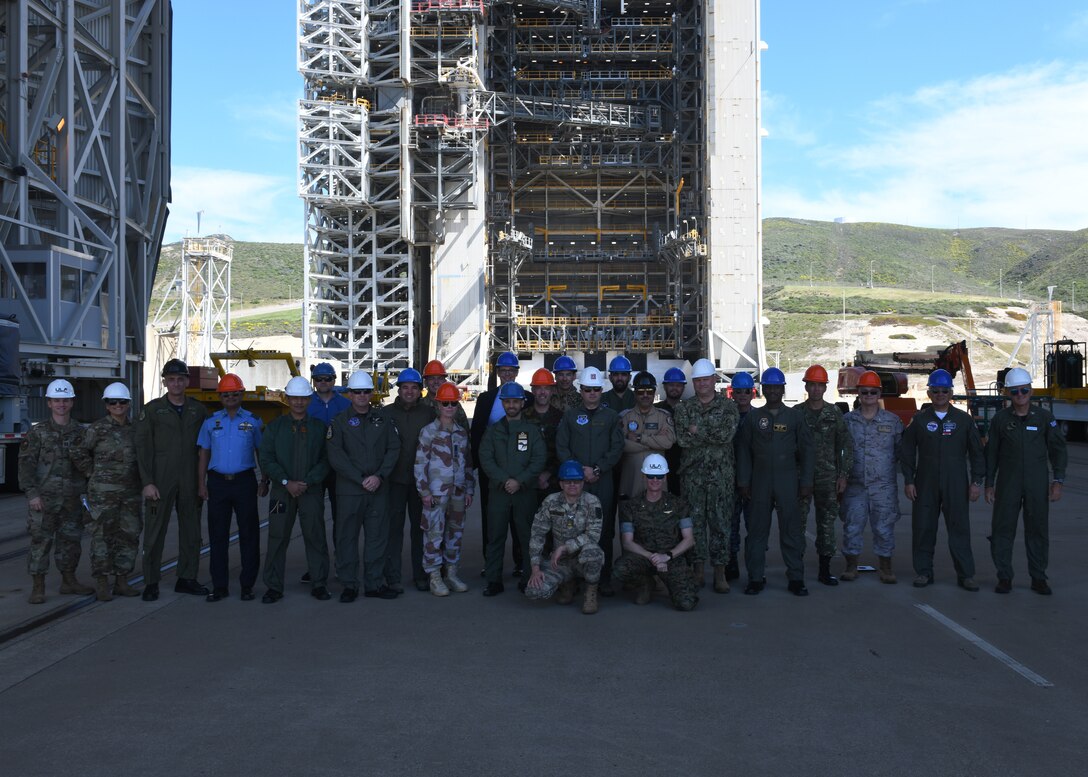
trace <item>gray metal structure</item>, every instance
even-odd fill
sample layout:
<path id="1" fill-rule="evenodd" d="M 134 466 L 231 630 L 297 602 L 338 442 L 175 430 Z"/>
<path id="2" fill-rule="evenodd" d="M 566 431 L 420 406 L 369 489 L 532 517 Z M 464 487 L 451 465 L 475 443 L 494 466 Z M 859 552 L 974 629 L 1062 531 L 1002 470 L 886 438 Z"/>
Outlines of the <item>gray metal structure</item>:
<path id="1" fill-rule="evenodd" d="M 149 302 L 166 220 L 170 178 L 171 6 L 168 0 L 10 0 L 0 4 L 0 66 L 5 74 L 0 91 L 0 315 L 16 315 L 21 327 L 23 377 L 33 398 L 52 376 L 76 379 L 81 400 L 99 400 L 80 390 L 78 381 L 124 380 L 136 393 L 140 390 Z"/>
<path id="2" fill-rule="evenodd" d="M 339 360 L 344 370 L 394 371 L 438 357 L 452 374 L 480 386 L 486 381 L 491 354 L 507 349 L 549 360 L 558 354 L 644 354 L 653 363 L 711 355 L 723 373 L 763 367 L 759 191 L 759 0 L 669 1 L 573 0 L 299 0 L 299 68 L 305 79 L 305 97 L 300 105 L 300 193 L 306 204 L 306 358 Z"/>

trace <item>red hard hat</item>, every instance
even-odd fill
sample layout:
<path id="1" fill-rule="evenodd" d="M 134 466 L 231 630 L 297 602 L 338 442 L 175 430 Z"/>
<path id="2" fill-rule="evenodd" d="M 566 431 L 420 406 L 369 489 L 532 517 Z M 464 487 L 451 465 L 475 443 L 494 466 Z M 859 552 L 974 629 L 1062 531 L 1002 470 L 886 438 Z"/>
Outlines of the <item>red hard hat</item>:
<path id="1" fill-rule="evenodd" d="M 236 374 L 230 373 L 226 373 L 219 381 L 217 389 L 218 393 L 241 391 L 246 391 L 242 381 Z"/>
<path id="2" fill-rule="evenodd" d="M 820 364 L 816 364 L 809 367 L 806 371 L 803 378 L 804 382 L 808 382 L 824 384 L 828 384 L 828 375 L 825 369 Z"/>
<path id="3" fill-rule="evenodd" d="M 425 366 L 422 372 L 423 377 L 438 376 L 445 376 L 447 373 L 446 369 L 440 360 L 430 360 Z"/>
<path id="4" fill-rule="evenodd" d="M 530 385 L 533 386 L 553 386 L 556 384 L 555 379 L 551 371 L 545 368 L 540 368 L 534 372 Z"/>
<path id="5" fill-rule="evenodd" d="M 451 382 L 447 382 L 439 386 L 436 392 L 435 397 L 436 401 L 443 402 L 460 401 L 460 393 L 456 386 Z"/>
<path id="6" fill-rule="evenodd" d="M 881 388 L 882 386 L 881 380 L 877 372 L 871 371 L 866 371 L 859 376 L 857 383 L 857 387 Z"/>

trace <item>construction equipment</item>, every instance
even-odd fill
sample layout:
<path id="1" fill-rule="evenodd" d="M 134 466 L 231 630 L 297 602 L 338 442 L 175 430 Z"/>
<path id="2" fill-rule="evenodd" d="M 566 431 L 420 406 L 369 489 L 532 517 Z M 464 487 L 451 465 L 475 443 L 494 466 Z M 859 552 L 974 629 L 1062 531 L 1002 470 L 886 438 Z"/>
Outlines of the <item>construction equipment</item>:
<path id="1" fill-rule="evenodd" d="M 1066 437 L 1073 439 L 1083 439 L 1088 421 L 1088 380 L 1086 376 L 1085 353 L 1087 352 L 1085 343 L 1065 339 L 1046 344 L 1044 348 L 1044 387 L 1034 389 L 1033 398 L 1054 415 Z M 998 384 L 1003 387 L 1007 369 L 998 372 Z"/>

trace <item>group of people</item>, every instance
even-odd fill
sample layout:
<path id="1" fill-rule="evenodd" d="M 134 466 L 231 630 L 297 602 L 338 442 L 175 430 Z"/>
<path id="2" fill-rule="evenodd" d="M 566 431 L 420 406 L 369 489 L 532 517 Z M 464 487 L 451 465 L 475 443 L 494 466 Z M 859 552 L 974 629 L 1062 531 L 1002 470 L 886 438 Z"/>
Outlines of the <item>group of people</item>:
<path id="1" fill-rule="evenodd" d="M 130 418 L 131 393 L 122 382 L 106 386 L 106 416 L 85 427 L 70 418 L 75 391 L 66 379 L 52 381 L 45 396 L 51 417 L 30 429 L 19 453 L 19 477 L 29 502 L 31 603 L 44 603 L 50 549 L 62 576 L 60 593 L 158 598 L 162 555 L 170 514 L 176 512 L 178 529 L 177 591 L 217 602 L 230 595 L 228 552 L 232 518 L 238 525 L 240 598 L 251 601 L 261 568 L 258 498 L 269 496 L 263 603 L 284 597 L 286 554 L 296 519 L 301 527 L 311 596 L 328 601 L 330 571 L 334 571 L 345 604 L 360 596 L 392 600 L 404 592 L 403 529 L 407 519 L 414 587 L 440 597 L 469 590 L 459 571 L 466 511 L 479 494 L 484 545 L 484 597 L 504 593 L 503 566 L 509 536 L 518 588 L 529 598 L 571 602 L 582 584 L 582 612 L 597 613 L 600 597 L 615 596 L 614 581 L 645 605 L 660 584 L 677 610 L 693 610 L 710 568 L 714 592 L 728 593 L 744 559 L 747 595 L 758 595 L 766 586 L 765 557 L 775 511 L 789 592 L 807 596 L 803 558 L 807 515 L 814 506 L 820 582 L 831 587 L 858 578 L 865 526 L 870 526 L 881 582 L 892 583 L 899 472 L 912 507 L 912 560 L 917 588 L 931 584 L 939 516 L 943 513 L 958 585 L 977 592 L 967 504 L 983 494 L 993 506 L 991 546 L 999 594 L 1012 591 L 1012 546 L 1022 511 L 1031 590 L 1047 595 L 1048 503 L 1059 499 L 1068 456 L 1054 417 L 1031 402 L 1031 377 L 1017 368 L 1004 376 L 1009 405 L 994 417 L 985 449 L 972 417 L 951 405 L 951 375 L 938 369 L 928 377 L 929 403 L 906 425 L 880 406 L 881 376 L 869 371 L 859 377 L 857 407 L 846 414 L 824 400 L 829 375 L 817 364 L 805 372 L 806 401 L 786 406 L 784 373 L 772 367 L 760 376 L 764 404 L 754 408 L 755 380 L 747 373 L 735 374 L 727 398 L 712 361 L 697 359 L 689 378 L 679 367 L 664 372 L 659 402 L 657 378 L 618 355 L 604 371 L 561 356 L 532 375 L 528 391 L 517 382 L 520 361 L 509 351 L 496 359 L 497 386 L 480 394 L 470 421 L 441 361 L 399 373 L 393 403 L 377 405 L 371 375 L 355 371 L 341 394 L 332 365 L 317 364 L 309 380 L 297 375 L 285 387 L 288 411 L 267 424 L 242 406 L 245 387 L 233 373 L 218 381 L 221 409 L 211 413 L 188 395 L 188 365 L 174 358 L 161 370 L 165 392 Z M 212 589 L 198 583 L 201 503 L 206 502 Z M 76 580 L 84 521 L 90 525 L 93 588 Z M 830 569 L 840 520 L 845 566 L 837 578 Z M 130 585 L 141 534 L 144 587 L 142 593 Z M 330 563 L 324 508 L 327 493 L 332 509 L 333 550 Z M 617 522 L 622 555 L 613 557 Z"/>

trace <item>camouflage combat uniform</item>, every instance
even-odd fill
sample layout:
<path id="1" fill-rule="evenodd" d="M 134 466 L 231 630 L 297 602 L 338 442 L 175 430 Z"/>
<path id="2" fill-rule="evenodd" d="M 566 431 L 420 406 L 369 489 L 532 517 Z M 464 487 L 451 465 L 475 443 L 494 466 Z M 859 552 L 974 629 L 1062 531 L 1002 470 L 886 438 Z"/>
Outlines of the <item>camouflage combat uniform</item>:
<path id="1" fill-rule="evenodd" d="M 682 541 L 682 528 L 693 528 L 687 504 L 679 497 L 666 493 L 655 503 L 642 498 L 629 500 L 621 505 L 621 534 L 632 534 L 635 542 L 651 553 L 664 553 L 670 551 Z M 696 584 L 685 554 L 669 560 L 667 572 L 660 574 L 648 558 L 626 551 L 614 566 L 614 577 L 622 583 L 635 586 L 652 583 L 655 575 L 661 574 L 674 608 L 685 611 L 691 611 L 698 602 Z"/>
<path id="2" fill-rule="evenodd" d="M 551 405 L 562 412 L 564 412 L 568 409 L 577 407 L 581 405 L 581 398 L 579 388 L 572 386 L 570 390 L 565 392 L 557 386 L 551 400 Z"/>
<path id="3" fill-rule="evenodd" d="M 841 412 L 836 406 L 825 402 L 820 411 L 813 411 L 805 404 L 799 405 L 813 443 L 815 466 L 813 496 L 800 498 L 800 509 L 803 520 L 807 520 L 810 506 L 815 500 L 816 510 L 816 549 L 819 556 L 832 557 L 836 552 L 835 523 L 839 515 L 837 479 L 848 477 L 853 465 L 853 444 Z"/>
<path id="4" fill-rule="evenodd" d="M 674 424 L 678 443 L 681 447 L 681 479 L 682 495 L 691 509 L 695 542 L 693 562 L 703 562 L 708 559 L 713 566 L 725 565 L 728 560 L 728 547 L 735 495 L 735 458 L 733 441 L 739 424 L 739 414 L 735 403 L 716 393 L 711 402 L 705 405 L 696 396 L 683 400 L 674 411 Z M 689 430 L 693 425 L 697 428 L 694 433 Z"/>
<path id="5" fill-rule="evenodd" d="M 82 446 L 72 451 L 73 464 L 88 477 L 87 504 L 92 519 L 90 548 L 92 573 L 95 577 L 114 574 L 125 578 L 133 571 L 139 550 L 139 540 L 142 529 L 140 476 L 136 460 L 134 428 L 131 422 L 119 423 L 109 415 L 93 423 L 85 432 Z"/>
<path id="6" fill-rule="evenodd" d="M 469 436 L 465 427 L 455 424 L 452 430 L 443 429 L 437 419 L 424 427 L 419 434 L 414 467 L 415 486 L 422 497 L 432 496 L 432 507 L 422 509 L 422 523 L 424 534 L 423 571 L 427 574 L 439 570 L 443 564 L 456 565 L 460 562 L 461 545 L 465 516 L 465 497 L 473 495 L 475 486 L 469 450 Z"/>
<path id="7" fill-rule="evenodd" d="M 81 538 L 84 515 L 79 498 L 85 488 L 85 480 L 73 465 L 70 453 L 82 444 L 85 427 L 72 419 L 64 426 L 56 425 L 51 418 L 32 426 L 21 444 L 18 461 L 19 484 L 29 501 L 39 497 L 43 504 L 43 511 L 30 510 L 27 526 L 31 539 L 27 570 L 32 576 L 48 572 L 50 550 L 54 548 L 54 558 L 59 571 L 75 573 L 81 556 Z"/>
<path id="8" fill-rule="evenodd" d="M 590 584 L 598 583 L 605 560 L 604 552 L 598 545 L 603 523 L 603 515 L 600 499 L 583 491 L 577 503 L 568 506 L 564 493 L 551 494 L 546 498 L 537 512 L 532 525 L 529 553 L 531 566 L 536 564 L 545 577 L 541 587 L 528 586 L 525 590 L 526 597 L 536 599 L 549 599 L 564 582 L 580 577 Z M 545 544 L 550 534 L 553 549 L 564 543 L 568 550 L 556 567 L 552 566 L 549 555 L 545 555 Z"/>
<path id="9" fill-rule="evenodd" d="M 871 525 L 873 534 L 873 552 L 880 557 L 890 557 L 895 549 L 894 527 L 900 517 L 897 485 L 898 451 L 904 427 L 898 416 L 884 409 L 879 409 L 871 421 L 865 419 L 859 410 L 850 411 L 844 419 L 852 438 L 854 453 L 852 466 L 842 504 L 844 555 L 860 555 L 863 549 L 863 530 L 867 523 Z"/>
<path id="10" fill-rule="evenodd" d="M 633 499 L 641 496 L 645 491 L 645 482 L 641 475 L 641 467 L 645 458 L 652 453 L 664 454 L 674 445 L 676 438 L 672 414 L 659 408 L 651 407 L 647 413 L 643 413 L 636 407 L 624 411 L 620 414 L 619 425 L 624 438 L 624 446 L 618 482 L 620 499 Z M 629 431 L 637 434 L 636 440 L 628 437 Z"/>

